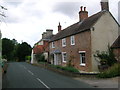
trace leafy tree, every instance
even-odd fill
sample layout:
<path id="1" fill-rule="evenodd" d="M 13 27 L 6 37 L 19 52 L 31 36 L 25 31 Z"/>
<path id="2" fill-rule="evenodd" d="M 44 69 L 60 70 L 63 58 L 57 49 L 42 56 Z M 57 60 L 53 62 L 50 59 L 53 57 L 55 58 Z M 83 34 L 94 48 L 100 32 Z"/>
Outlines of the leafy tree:
<path id="1" fill-rule="evenodd" d="M 24 42 L 22 44 L 18 44 L 16 53 L 19 60 L 20 61 L 25 61 L 25 57 L 28 56 L 32 55 L 31 54 L 32 49 L 30 45 L 28 43 Z"/>
<path id="2" fill-rule="evenodd" d="M 6 59 L 11 60 L 13 59 L 13 56 L 14 44 L 10 39 L 4 38 L 2 40 L 2 55 L 7 57 L 6 58 Z"/>

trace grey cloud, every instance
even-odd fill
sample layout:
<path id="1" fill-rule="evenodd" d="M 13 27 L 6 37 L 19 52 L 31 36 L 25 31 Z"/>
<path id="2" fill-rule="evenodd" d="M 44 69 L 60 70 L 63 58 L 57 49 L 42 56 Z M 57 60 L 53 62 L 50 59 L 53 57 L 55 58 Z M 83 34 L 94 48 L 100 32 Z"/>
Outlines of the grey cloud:
<path id="1" fill-rule="evenodd" d="M 72 17 L 78 13 L 77 9 L 78 11 L 79 9 L 79 8 L 82 4 L 79 2 L 61 2 L 57 3 L 55 6 L 54 4 L 53 11 L 54 12 L 59 12 L 66 15 L 70 17 Z"/>
<path id="2" fill-rule="evenodd" d="M 6 22 L 9 23 L 14 23 L 25 22 L 27 20 L 31 20 L 31 17 L 38 18 L 42 18 L 44 13 L 43 11 L 42 11 L 38 8 L 36 8 L 36 3 L 29 2 L 27 3 L 21 2 L 23 3 L 17 2 L 9 2 L 9 4 L 7 4 L 8 8 L 8 9 L 5 13 L 5 14 L 7 17 L 5 19 Z M 12 6 L 13 5 L 15 6 Z"/>
<path id="3" fill-rule="evenodd" d="M 19 6 L 19 5 L 23 3 L 21 2 L 7 2 L 7 4 L 8 4 L 15 7 Z"/>

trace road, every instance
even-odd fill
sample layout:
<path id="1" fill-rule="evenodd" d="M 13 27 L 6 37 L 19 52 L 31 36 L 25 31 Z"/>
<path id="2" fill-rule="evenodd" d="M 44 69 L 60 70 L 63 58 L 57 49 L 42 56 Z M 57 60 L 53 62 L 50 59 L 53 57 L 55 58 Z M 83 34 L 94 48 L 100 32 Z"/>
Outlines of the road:
<path id="1" fill-rule="evenodd" d="M 91 88 L 91 86 L 83 82 L 75 80 L 69 77 L 61 75 L 57 73 L 47 70 L 46 69 L 35 66 L 32 65 L 24 62 L 13 62 L 9 63 L 8 69 L 6 74 L 4 75 L 3 80 L 3 88 L 49 88 L 47 89 L 56 88 Z"/>

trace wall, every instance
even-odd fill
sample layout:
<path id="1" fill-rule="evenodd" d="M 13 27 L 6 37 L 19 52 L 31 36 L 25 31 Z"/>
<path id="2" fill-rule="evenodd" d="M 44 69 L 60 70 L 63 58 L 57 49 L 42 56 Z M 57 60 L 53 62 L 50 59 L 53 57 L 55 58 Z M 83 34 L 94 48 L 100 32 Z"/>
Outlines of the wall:
<path id="1" fill-rule="evenodd" d="M 108 44 L 111 46 L 116 39 L 117 39 L 118 35 L 118 24 L 116 24 L 115 20 L 114 20 L 110 14 L 111 13 L 105 12 L 107 13 L 103 14 L 96 24 L 92 27 L 94 27 L 94 30 L 91 30 L 91 37 L 92 43 L 91 41 L 92 49 L 92 67 L 93 65 L 92 70 L 94 71 L 98 71 L 98 66 L 99 62 L 98 61 L 100 60 L 95 59 L 94 55 L 97 50 L 102 51 L 107 51 L 108 47 Z"/>
<path id="2" fill-rule="evenodd" d="M 91 48 L 91 42 L 90 31 L 85 31 L 87 32 L 83 32 L 75 35 L 75 45 L 70 45 L 70 37 L 67 37 L 66 39 L 66 43 L 67 43 L 65 47 L 62 47 L 62 40 L 59 40 L 55 41 L 55 46 L 56 46 L 55 48 L 51 48 L 51 42 L 50 45 L 50 52 L 51 54 L 54 50 L 58 49 L 62 52 L 66 52 L 67 54 L 67 60 L 70 60 L 70 57 L 73 56 L 74 56 L 74 60 L 73 58 L 72 63 L 75 67 L 76 68 L 82 71 L 91 71 L 91 51 L 90 46 Z M 80 58 L 79 51 L 86 51 L 86 66 L 80 66 Z M 62 61 L 62 65 L 65 66 L 66 64 L 67 63 L 63 63 Z"/>

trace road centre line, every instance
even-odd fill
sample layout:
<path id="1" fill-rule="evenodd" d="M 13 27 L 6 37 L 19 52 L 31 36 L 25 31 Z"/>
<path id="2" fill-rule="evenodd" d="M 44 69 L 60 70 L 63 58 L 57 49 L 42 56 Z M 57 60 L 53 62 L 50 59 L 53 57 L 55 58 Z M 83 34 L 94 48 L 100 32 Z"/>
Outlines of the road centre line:
<path id="1" fill-rule="evenodd" d="M 29 69 L 28 72 L 32 75 L 34 75 Z"/>
<path id="2" fill-rule="evenodd" d="M 50 87 L 49 87 L 42 81 L 38 78 L 36 78 L 39 82 L 43 84 L 46 88 L 50 89 Z"/>

